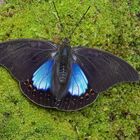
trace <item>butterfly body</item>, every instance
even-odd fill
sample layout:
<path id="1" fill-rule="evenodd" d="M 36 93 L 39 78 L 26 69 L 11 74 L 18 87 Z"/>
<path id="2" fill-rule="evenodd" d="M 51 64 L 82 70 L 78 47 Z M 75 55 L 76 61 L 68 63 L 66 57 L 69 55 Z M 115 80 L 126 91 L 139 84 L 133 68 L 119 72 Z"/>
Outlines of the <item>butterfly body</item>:
<path id="1" fill-rule="evenodd" d="M 52 80 L 51 86 L 52 84 L 51 90 L 53 94 L 57 99 L 58 100 L 63 99 L 61 98 L 67 94 L 68 85 L 69 81 L 69 78 L 71 74 L 72 60 L 71 55 L 72 57 L 71 51 L 71 47 L 69 43 L 68 44 L 67 40 L 64 40 L 64 41 L 56 54 L 54 58 L 55 62 L 54 67 L 53 65 Z"/>
<path id="2" fill-rule="evenodd" d="M 30 99 L 33 102 L 41 106 L 48 108 L 56 108 L 62 110 L 78 110 L 92 103 L 97 98 L 99 93 L 106 90 L 113 85 L 119 82 L 130 82 L 139 81 L 140 77 L 137 71 L 125 61 L 109 53 L 100 50 L 83 47 L 80 46 L 72 48 L 71 47 L 69 42 L 66 38 L 59 46 L 49 41 L 34 40 L 28 39 L 21 39 L 0 43 L 0 65 L 1 65 L 8 69 L 15 79 L 19 82 L 24 95 Z"/>

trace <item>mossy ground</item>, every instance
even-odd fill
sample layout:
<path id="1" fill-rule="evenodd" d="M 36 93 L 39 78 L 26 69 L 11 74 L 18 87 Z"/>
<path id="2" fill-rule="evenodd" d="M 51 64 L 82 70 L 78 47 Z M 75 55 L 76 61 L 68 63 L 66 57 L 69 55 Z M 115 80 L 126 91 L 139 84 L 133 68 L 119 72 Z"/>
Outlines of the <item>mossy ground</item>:
<path id="1" fill-rule="evenodd" d="M 62 0 L 64 1 L 59 0 L 55 2 L 64 27 L 65 27 L 63 32 L 61 32 L 60 24 L 53 6 L 52 1 L 44 0 L 6 0 L 6 4 L 0 5 L 0 40 L 3 41 L 20 38 L 30 38 L 51 40 L 55 42 L 61 41 L 60 39 L 68 36 L 70 32 L 89 5 L 92 7 L 81 24 L 72 36 L 71 43 L 74 46 L 81 44 L 97 48 L 108 51 L 122 58 L 128 62 L 140 72 L 140 2 L 137 0 L 130 1 L 128 0 L 121 0 L 117 1 L 105 0 L 92 1 L 84 0 Z M 103 140 L 107 139 L 116 140 L 140 140 L 140 83 L 126 83 L 116 85 L 101 94 L 94 104 L 91 105 L 80 111 L 74 112 L 63 112 L 51 109 L 47 109 L 41 108 L 32 103 L 25 97 L 22 94 L 17 83 L 4 68 L 0 67 L 0 140 L 33 140 L 37 139 L 44 140 L 73 140 Z"/>

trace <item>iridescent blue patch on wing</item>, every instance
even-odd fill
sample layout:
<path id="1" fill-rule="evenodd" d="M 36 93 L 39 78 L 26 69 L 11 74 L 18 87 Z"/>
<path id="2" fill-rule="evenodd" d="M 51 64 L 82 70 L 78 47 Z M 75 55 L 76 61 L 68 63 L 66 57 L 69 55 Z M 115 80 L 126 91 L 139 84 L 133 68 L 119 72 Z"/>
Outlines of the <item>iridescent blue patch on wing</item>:
<path id="1" fill-rule="evenodd" d="M 39 90 L 45 90 L 45 91 L 49 89 L 51 85 L 52 71 L 52 69 L 54 61 L 51 59 L 49 60 L 43 64 L 37 69 L 33 75 L 32 82 L 33 80 L 33 85 Z"/>
<path id="2" fill-rule="evenodd" d="M 78 64 L 73 64 L 72 66 L 72 70 L 71 77 L 68 90 L 69 91 L 71 95 L 80 96 L 85 93 L 87 88 L 88 88 L 88 81 L 84 73 Z"/>

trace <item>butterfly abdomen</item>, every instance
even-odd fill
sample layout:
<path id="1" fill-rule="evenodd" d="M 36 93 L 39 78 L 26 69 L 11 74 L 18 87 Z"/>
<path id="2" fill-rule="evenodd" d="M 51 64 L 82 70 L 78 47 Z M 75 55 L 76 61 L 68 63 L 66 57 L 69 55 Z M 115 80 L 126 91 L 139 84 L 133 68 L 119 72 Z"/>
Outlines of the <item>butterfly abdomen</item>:
<path id="1" fill-rule="evenodd" d="M 66 82 L 68 73 L 67 64 L 65 64 L 64 60 L 60 63 L 59 72 L 59 79 L 60 83 L 65 83 Z"/>

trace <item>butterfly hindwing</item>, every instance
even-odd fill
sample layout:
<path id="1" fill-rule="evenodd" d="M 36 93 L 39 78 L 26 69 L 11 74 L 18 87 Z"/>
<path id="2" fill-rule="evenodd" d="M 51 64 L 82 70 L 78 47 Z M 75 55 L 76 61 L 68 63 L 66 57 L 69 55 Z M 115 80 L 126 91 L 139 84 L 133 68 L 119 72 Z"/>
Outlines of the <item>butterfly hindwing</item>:
<path id="1" fill-rule="evenodd" d="M 92 88 L 91 88 L 87 78 L 83 71 L 77 63 L 76 65 L 76 63 L 72 65 L 72 72 L 70 78 L 70 80 L 67 93 L 61 100 L 57 100 L 53 95 L 51 91 L 50 86 L 51 80 L 50 78 L 52 74 L 52 69 L 54 62 L 52 59 L 49 59 L 49 60 L 42 64 L 34 73 L 32 79 L 28 79 L 25 81 L 20 82 L 22 91 L 23 91 L 24 95 L 30 99 L 33 102 L 41 106 L 48 108 L 56 108 L 60 110 L 65 110 L 69 111 L 74 110 L 78 110 L 88 105 L 93 102 L 97 98 L 98 94 L 94 92 Z M 50 75 L 44 75 L 48 73 Z"/>
<path id="2" fill-rule="evenodd" d="M 55 52 L 56 50 L 55 46 L 51 43 L 48 41 L 44 41 L 25 39 L 18 39 L 20 40 L 15 40 L 2 43 L 0 43 L 0 64 L 8 69 L 16 79 L 20 81 L 23 80 L 23 81 L 31 77 L 35 70 L 43 63 L 50 58 L 51 58 L 51 53 Z"/>
<path id="3" fill-rule="evenodd" d="M 89 86 L 85 93 L 79 96 L 75 96 L 75 95 L 68 94 L 63 98 L 60 100 L 56 100 L 56 99 L 53 95 L 49 89 L 46 91 L 42 90 L 38 90 L 34 87 L 31 79 L 26 80 L 28 81 L 20 82 L 21 88 L 23 92 L 23 94 L 33 102 L 38 105 L 47 108 L 58 108 L 56 109 L 67 111 L 78 110 L 94 102 L 98 96 L 98 93 L 95 93 Z"/>
<path id="4" fill-rule="evenodd" d="M 52 73 L 52 69 L 54 61 L 51 59 L 49 60 L 43 64 L 37 69 L 33 75 L 32 82 L 33 80 L 33 84 L 37 89 L 38 90 L 42 90 L 47 91 L 51 86 Z"/>
<path id="5" fill-rule="evenodd" d="M 72 63 L 72 71 L 70 80 L 69 87 L 68 91 L 69 91 L 71 95 L 80 96 L 85 93 L 88 87 L 88 81 L 84 73 L 78 64 L 74 63 L 73 65 Z"/>
<path id="6" fill-rule="evenodd" d="M 74 54 L 72 55 L 76 56 L 76 60 L 75 60 L 81 67 L 84 71 L 86 75 L 89 82 L 96 93 L 98 93 L 105 90 L 114 84 L 125 81 L 137 81 L 139 80 L 139 76 L 137 71 L 127 63 L 123 60 L 109 53 L 95 49 L 94 49 L 78 47 L 73 49 Z"/>

